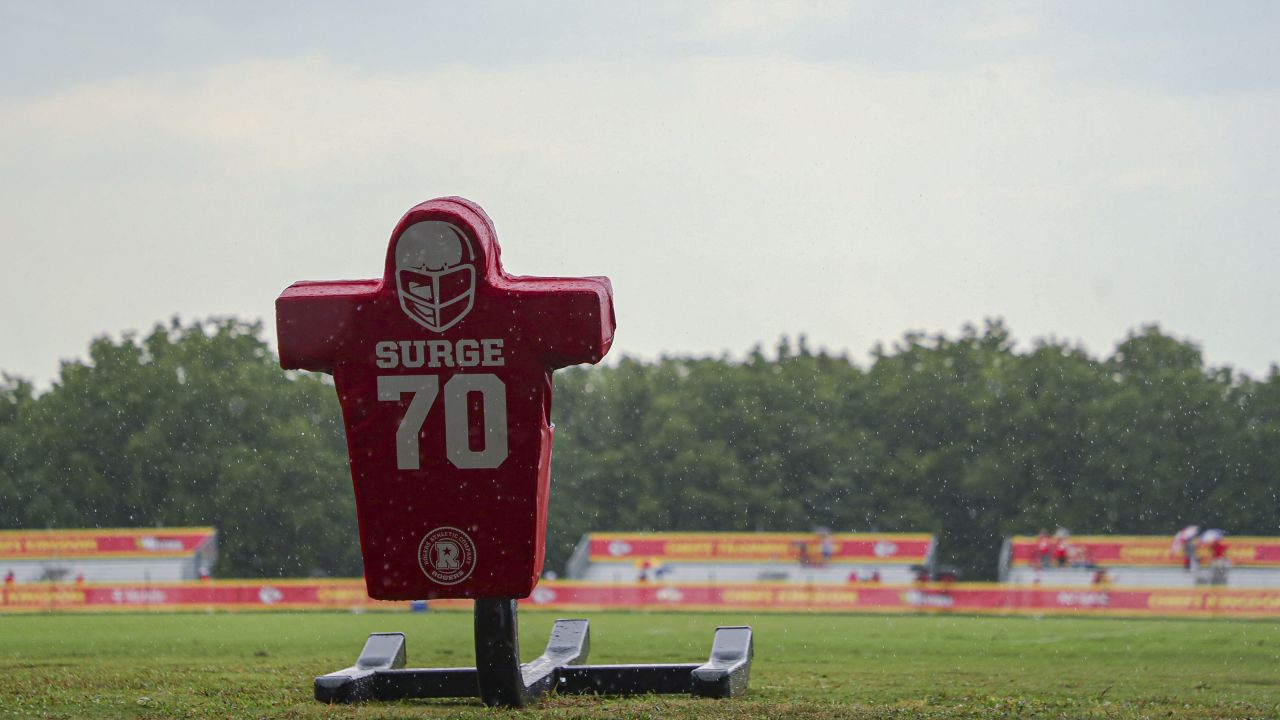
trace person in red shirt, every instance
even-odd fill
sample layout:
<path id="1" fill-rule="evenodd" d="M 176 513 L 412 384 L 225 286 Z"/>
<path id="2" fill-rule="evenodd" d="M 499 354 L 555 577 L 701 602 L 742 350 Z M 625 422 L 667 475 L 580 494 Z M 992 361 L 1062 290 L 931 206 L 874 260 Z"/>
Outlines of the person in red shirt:
<path id="1" fill-rule="evenodd" d="M 1216 561 L 1221 560 L 1225 560 L 1226 556 L 1227 546 L 1221 539 L 1217 539 L 1210 544 L 1211 560 Z"/>
<path id="2" fill-rule="evenodd" d="M 1059 528 L 1055 533 L 1053 555 L 1054 563 L 1059 567 L 1066 567 L 1070 551 L 1069 534 L 1065 528 Z"/>
<path id="3" fill-rule="evenodd" d="M 1227 570 L 1229 566 L 1229 561 L 1227 558 L 1227 547 L 1221 537 L 1216 537 L 1209 543 L 1210 556 L 1212 572 L 1211 582 L 1215 585 L 1225 585 L 1227 581 Z"/>

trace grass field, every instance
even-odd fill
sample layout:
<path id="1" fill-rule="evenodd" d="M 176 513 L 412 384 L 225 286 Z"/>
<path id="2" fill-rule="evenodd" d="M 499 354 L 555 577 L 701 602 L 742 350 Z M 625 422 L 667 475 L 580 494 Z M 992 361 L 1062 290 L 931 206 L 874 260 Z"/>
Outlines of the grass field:
<path id="1" fill-rule="evenodd" d="M 438 611 L 430 614 L 154 614 L 150 615 L 0 616 L 0 717 L 394 718 L 443 717 L 907 718 L 1108 717 L 1280 718 L 1280 624 L 1271 622 L 909 616 L 636 614 L 592 612 L 592 662 L 702 661 L 716 624 L 752 624 L 757 632 L 751 690 L 742 700 L 718 701 L 656 695 L 637 698 L 552 697 L 537 708 L 518 712 L 488 710 L 475 701 L 426 701 L 353 707 L 325 706 L 312 701 L 311 677 L 350 665 L 369 631 L 405 631 L 410 666 L 472 664 L 470 614 Z M 554 616 L 527 611 L 521 615 L 525 659 L 539 654 Z"/>

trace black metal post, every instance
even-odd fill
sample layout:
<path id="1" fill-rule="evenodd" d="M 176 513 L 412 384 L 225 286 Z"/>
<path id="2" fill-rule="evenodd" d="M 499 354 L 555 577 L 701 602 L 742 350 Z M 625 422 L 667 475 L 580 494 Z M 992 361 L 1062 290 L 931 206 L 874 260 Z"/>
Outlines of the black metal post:
<path id="1" fill-rule="evenodd" d="M 474 621 L 476 661 L 480 698 L 488 706 L 525 707 L 550 691 L 556 682 L 555 673 L 563 666 L 585 661 L 588 649 L 588 626 L 586 620 L 557 620 L 544 655 L 525 665 L 521 665 L 518 632 L 518 605 L 515 599 L 482 599 L 475 602 Z"/>

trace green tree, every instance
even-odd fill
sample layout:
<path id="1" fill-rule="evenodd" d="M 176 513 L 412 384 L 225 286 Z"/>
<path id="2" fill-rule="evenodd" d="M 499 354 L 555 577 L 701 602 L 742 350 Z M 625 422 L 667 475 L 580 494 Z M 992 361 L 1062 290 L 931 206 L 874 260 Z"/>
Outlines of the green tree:
<path id="1" fill-rule="evenodd" d="M 320 573 L 350 574 L 359 570 L 353 508 L 333 387 L 319 377 L 281 372 L 257 325 L 224 319 L 184 326 L 176 321 L 166 327 L 158 326 L 145 338 L 95 339 L 86 362 L 64 363 L 58 382 L 39 398 L 22 400 L 22 386 L 6 394 L 19 397 L 20 432 L 10 434 L 11 481 L 0 489 L 0 502 L 18 511 L 1 519 L 9 527 L 218 526 L 222 539 L 217 573 L 226 576 L 281 576 Z"/>
<path id="2" fill-rule="evenodd" d="M 940 560 L 959 565 L 969 578 L 993 578 L 1001 536 L 1063 525 L 1078 533 L 1171 533 L 1184 523 L 1221 526 L 1233 533 L 1279 534 L 1280 369 L 1260 381 L 1205 365 L 1198 346 L 1151 327 L 1136 330 L 1103 359 L 1060 340 L 1037 341 L 1020 353 L 1004 323 L 995 320 L 953 336 L 909 333 L 890 349 L 878 348 L 867 368 L 784 337 L 770 354 L 756 347 L 744 359 L 675 357 L 569 369 L 555 374 L 556 441 L 548 533 L 548 567 L 562 566 L 580 535 L 591 530 L 835 530 L 930 531 L 939 537 Z M 59 380 L 45 393 L 7 375 L 0 384 L 0 527 L 136 526 L 214 524 L 222 531 L 221 575 L 355 574 L 360 569 L 354 511 L 338 404 L 328 377 L 282 372 L 255 324 L 220 320 L 156 327 L 146 338 L 96 339 L 86 361 L 64 364 Z"/>

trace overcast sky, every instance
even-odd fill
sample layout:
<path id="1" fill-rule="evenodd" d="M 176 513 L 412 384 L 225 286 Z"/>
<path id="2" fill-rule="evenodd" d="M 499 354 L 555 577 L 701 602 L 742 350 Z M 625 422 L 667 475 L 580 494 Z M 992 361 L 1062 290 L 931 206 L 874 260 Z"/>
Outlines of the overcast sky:
<path id="1" fill-rule="evenodd" d="M 875 342 L 890 344 L 908 330 L 955 333 L 964 324 L 1003 316 L 1019 340 L 1056 335 L 1106 355 L 1129 330 L 1150 322 L 1201 344 L 1209 361 L 1261 376 L 1280 358 L 1280 42 L 1280 3 L 1066 2 L 1053 4 L 624 2 L 530 3 L 0 2 L 0 370 L 46 383 L 96 335 L 148 329 L 159 320 L 231 315 L 271 322 L 275 296 L 293 280 L 378 277 L 393 224 L 411 205 L 433 197 L 459 194 L 480 203 L 494 219 L 509 272 L 536 275 L 608 275 L 614 280 L 619 326 L 614 352 L 650 358 L 663 353 L 732 354 L 794 334 L 863 362 Z"/>

